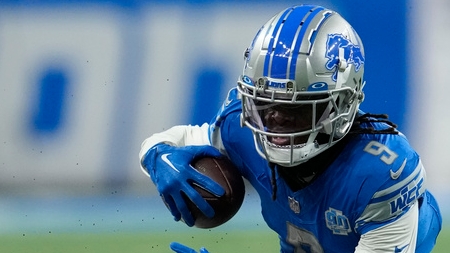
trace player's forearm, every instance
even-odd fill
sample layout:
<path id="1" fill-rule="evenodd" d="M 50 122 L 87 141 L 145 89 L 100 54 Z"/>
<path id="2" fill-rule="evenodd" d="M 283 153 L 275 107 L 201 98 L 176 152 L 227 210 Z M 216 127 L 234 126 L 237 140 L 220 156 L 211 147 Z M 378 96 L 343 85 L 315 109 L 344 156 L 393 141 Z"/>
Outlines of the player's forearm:
<path id="1" fill-rule="evenodd" d="M 165 131 L 158 133 L 154 134 L 148 138 L 142 143 L 141 148 L 139 155 L 140 160 L 145 155 L 150 148 L 159 143 L 165 143 L 174 146 L 200 145 L 209 145 L 208 131 L 209 125 L 205 123 L 201 126 L 183 125 L 175 126 Z"/>
<path id="2" fill-rule="evenodd" d="M 416 241 L 417 237 L 418 215 L 419 212 L 417 203 L 412 206 L 410 210 L 397 220 L 385 226 L 368 232 L 361 236 L 361 240 L 356 248 L 355 253 L 389 253 L 394 252 L 411 253 L 415 252 Z"/>

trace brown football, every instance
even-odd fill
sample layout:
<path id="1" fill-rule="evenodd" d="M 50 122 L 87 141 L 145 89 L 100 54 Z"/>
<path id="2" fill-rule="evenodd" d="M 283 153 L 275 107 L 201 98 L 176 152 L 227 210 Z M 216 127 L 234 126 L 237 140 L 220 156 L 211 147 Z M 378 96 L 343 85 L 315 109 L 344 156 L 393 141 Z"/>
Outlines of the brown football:
<path id="1" fill-rule="evenodd" d="M 228 158 L 224 157 L 214 158 L 216 157 L 203 157 L 193 162 L 192 166 L 201 173 L 209 177 L 223 187 L 225 191 L 225 195 L 218 197 L 207 191 L 195 185 L 192 185 L 210 205 L 211 205 L 215 212 L 215 216 L 211 218 L 206 217 L 197 207 L 194 203 L 189 200 L 186 201 L 189 208 L 195 220 L 194 226 L 201 228 L 211 228 L 216 227 L 226 222 L 234 216 L 242 205 L 245 193 L 245 188 L 243 179 L 237 169 Z"/>

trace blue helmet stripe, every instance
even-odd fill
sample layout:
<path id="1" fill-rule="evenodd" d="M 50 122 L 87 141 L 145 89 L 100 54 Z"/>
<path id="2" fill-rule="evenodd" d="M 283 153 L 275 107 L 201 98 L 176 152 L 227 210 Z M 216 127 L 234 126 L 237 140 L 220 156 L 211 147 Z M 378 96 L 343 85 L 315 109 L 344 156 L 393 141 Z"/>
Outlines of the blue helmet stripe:
<path id="1" fill-rule="evenodd" d="M 310 41 L 310 46 L 308 50 L 309 53 L 312 46 L 313 45 L 316 38 L 317 32 L 318 31 L 319 31 L 321 27 L 324 23 L 325 20 L 329 18 L 332 14 L 333 13 L 328 10 L 323 14 L 323 18 L 321 19 L 319 24 L 316 29 L 311 36 Z M 360 42 L 359 44 L 361 44 Z"/>
<path id="2" fill-rule="evenodd" d="M 269 76 L 269 65 L 271 61 L 272 52 L 273 46 L 275 42 L 276 35 L 280 27 L 283 22 L 285 17 L 291 12 L 293 8 L 289 8 L 284 11 L 284 12 L 280 17 L 277 22 L 274 29 L 273 30 L 273 34 L 272 34 L 270 42 L 269 41 L 267 52 L 265 58 L 264 65 L 263 76 Z"/>
<path id="3" fill-rule="evenodd" d="M 302 42 L 304 37 L 306 33 L 309 29 L 309 26 L 314 17 L 324 9 L 323 7 L 319 7 L 314 10 L 311 13 L 306 19 L 303 24 L 301 28 L 300 32 L 297 38 L 296 44 L 293 50 L 289 73 L 289 79 L 294 80 L 295 80 L 295 77 L 297 60 Z M 310 48 L 311 46 L 313 42 L 314 41 L 310 42 Z M 326 19 L 322 19 L 321 24 L 324 20 Z"/>
<path id="4" fill-rule="evenodd" d="M 296 8 L 291 12 L 281 28 L 278 39 L 275 43 L 276 43 L 275 51 L 272 54 L 272 60 L 270 72 L 270 76 L 276 78 L 286 79 L 287 77 L 288 66 L 289 56 L 291 56 L 291 50 L 296 37 L 297 32 L 305 15 L 309 12 L 310 8 L 307 6 L 303 6 L 300 8 Z"/>

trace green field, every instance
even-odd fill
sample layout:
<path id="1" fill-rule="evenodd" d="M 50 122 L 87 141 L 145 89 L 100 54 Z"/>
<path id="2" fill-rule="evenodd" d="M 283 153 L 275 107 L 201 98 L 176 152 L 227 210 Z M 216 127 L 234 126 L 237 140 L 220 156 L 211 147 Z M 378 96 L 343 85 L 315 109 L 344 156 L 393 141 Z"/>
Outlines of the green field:
<path id="1" fill-rule="evenodd" d="M 172 252 L 168 246 L 170 242 L 177 241 L 196 248 L 197 249 L 204 245 L 211 253 L 230 253 L 241 252 L 245 253 L 274 252 L 279 252 L 277 237 L 273 233 L 256 231 L 240 232 L 234 231 L 232 232 L 200 230 L 193 230 L 193 233 L 180 232 L 180 233 L 169 232 L 155 233 L 137 233 L 83 234 L 40 234 L 28 235 L 24 234 L 16 235 L 0 235 L 0 252 L 13 253 L 31 252 L 36 253 L 81 253 L 85 252 L 100 253 L 122 252 L 131 253 L 141 253 L 148 252 L 167 253 Z M 433 253 L 447 253 L 450 246 L 450 230 L 448 229 L 442 232 Z"/>

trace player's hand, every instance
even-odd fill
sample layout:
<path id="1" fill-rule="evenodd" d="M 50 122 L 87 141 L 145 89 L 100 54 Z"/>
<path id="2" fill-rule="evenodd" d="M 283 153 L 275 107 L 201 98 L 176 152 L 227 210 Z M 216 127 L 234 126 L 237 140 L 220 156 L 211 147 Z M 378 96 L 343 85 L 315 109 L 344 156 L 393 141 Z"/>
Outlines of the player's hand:
<path id="1" fill-rule="evenodd" d="M 195 250 L 186 246 L 176 242 L 172 242 L 170 245 L 170 248 L 177 253 L 197 253 Z M 203 247 L 201 247 L 199 253 L 210 253 Z"/>
<path id="2" fill-rule="evenodd" d="M 226 192 L 220 185 L 197 171 L 190 165 L 193 160 L 199 157 L 210 156 L 217 157 L 221 155 L 219 151 L 213 147 L 208 145 L 200 146 L 194 146 L 176 147 L 165 144 L 158 144 L 151 148 L 144 157 L 142 161 L 142 166 L 148 171 L 160 194 L 177 222 L 182 218 L 188 226 L 193 226 L 195 222 L 187 206 L 184 196 L 187 196 L 206 216 L 210 218 L 214 216 L 214 210 L 191 185 L 194 183 L 215 195 L 221 196 Z"/>

